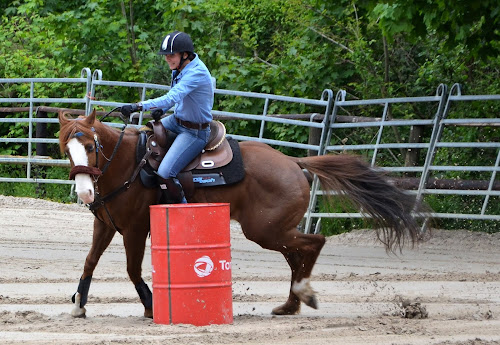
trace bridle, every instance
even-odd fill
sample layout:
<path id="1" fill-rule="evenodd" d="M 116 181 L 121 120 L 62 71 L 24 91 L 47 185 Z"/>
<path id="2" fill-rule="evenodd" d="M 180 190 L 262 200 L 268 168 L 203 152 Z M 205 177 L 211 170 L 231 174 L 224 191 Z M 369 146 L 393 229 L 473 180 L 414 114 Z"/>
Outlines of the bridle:
<path id="1" fill-rule="evenodd" d="M 99 148 L 101 146 L 98 140 L 97 134 L 94 134 L 95 151 L 96 159 L 96 166 L 92 167 L 81 165 L 76 165 L 71 168 L 69 175 L 69 179 L 74 179 L 76 174 L 82 173 L 92 175 L 94 178 L 95 183 L 99 177 L 104 173 L 98 168 Z M 76 132 L 71 138 L 77 138 L 85 135 L 81 132 Z M 94 127 L 92 127 L 92 131 L 96 132 L 95 131 Z"/>
<path id="2" fill-rule="evenodd" d="M 97 183 L 100 177 L 107 171 L 117 152 L 122 142 L 128 122 L 129 120 L 120 115 L 120 117 L 124 123 L 121 131 L 120 136 L 116 144 L 110 157 L 108 159 L 102 151 L 103 146 L 100 144 L 99 139 L 94 127 L 90 128 L 94 133 L 93 137 L 95 148 L 96 163 L 93 167 L 78 165 L 73 166 L 70 171 L 69 178 L 73 180 L 76 174 L 83 173 L 91 175 L 94 181 L 94 201 L 86 205 L 98 220 L 104 221 L 97 216 L 97 210 L 101 207 L 103 207 L 115 231 L 121 233 L 117 228 L 109 211 L 105 203 L 109 201 L 130 188 L 130 186 L 135 180 L 140 171 L 147 161 L 147 159 L 151 154 L 151 150 L 148 150 L 132 174 L 132 176 L 119 187 L 101 198 L 100 192 L 99 194 Z M 102 170 L 99 167 L 99 151 L 106 160 L 106 162 Z M 76 138 L 86 135 L 82 132 L 77 132 L 71 137 Z M 99 121 L 101 121 L 105 118 L 112 112 L 122 107 L 117 107 L 112 110 L 102 117 Z"/>
<path id="3" fill-rule="evenodd" d="M 93 138 L 95 147 L 96 163 L 94 167 L 84 166 L 81 165 L 73 166 L 70 172 L 69 177 L 70 179 L 74 179 L 75 175 L 81 173 L 89 174 L 94 177 L 95 182 L 97 182 L 99 176 L 101 176 L 107 170 L 119 147 L 123 138 L 125 130 L 128 124 L 128 119 L 126 118 L 120 113 L 120 117 L 124 123 L 124 125 L 121 131 L 120 137 L 116 145 L 110 158 L 109 159 L 101 152 L 103 156 L 107 161 L 107 162 L 102 170 L 99 167 L 99 148 L 103 148 L 99 141 L 97 134 L 94 127 L 91 128 L 92 132 L 94 132 Z M 99 121 L 101 122 L 113 112 L 118 109 L 121 109 L 121 107 L 116 107 L 110 111 L 103 116 Z M 70 138 L 76 138 L 86 135 L 82 132 L 77 132 Z"/>

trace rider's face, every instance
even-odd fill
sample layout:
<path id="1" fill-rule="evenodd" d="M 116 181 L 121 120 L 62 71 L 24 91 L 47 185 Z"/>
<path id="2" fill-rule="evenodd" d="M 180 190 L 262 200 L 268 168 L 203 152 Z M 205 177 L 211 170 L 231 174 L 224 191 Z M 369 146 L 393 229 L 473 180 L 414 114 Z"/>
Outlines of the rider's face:
<path id="1" fill-rule="evenodd" d="M 168 64 L 170 69 L 173 70 L 177 69 L 179 65 L 181 57 L 180 53 L 173 53 L 175 54 L 171 54 L 165 55 L 165 60 Z"/>
<path id="2" fill-rule="evenodd" d="M 179 66 L 181 58 L 181 53 L 177 52 L 177 53 L 165 55 L 165 60 L 168 64 L 170 69 L 173 70 L 174 70 L 180 67 Z"/>

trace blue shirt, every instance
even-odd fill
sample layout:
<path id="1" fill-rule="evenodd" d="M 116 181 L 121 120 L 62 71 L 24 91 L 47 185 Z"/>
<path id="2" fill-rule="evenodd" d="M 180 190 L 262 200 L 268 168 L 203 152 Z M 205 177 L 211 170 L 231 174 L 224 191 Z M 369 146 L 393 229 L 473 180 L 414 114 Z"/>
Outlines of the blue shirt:
<path id="1" fill-rule="evenodd" d="M 197 54 L 195 58 L 183 68 L 181 72 L 174 78 L 176 71 L 172 71 L 172 87 L 167 94 L 160 97 L 141 102 L 144 111 L 157 108 L 161 108 L 167 110 L 177 105 L 174 111 L 174 115 L 180 119 L 196 123 L 205 123 L 210 122 L 213 118 L 211 112 L 214 100 L 214 88 L 211 75 L 205 64 L 199 58 Z"/>

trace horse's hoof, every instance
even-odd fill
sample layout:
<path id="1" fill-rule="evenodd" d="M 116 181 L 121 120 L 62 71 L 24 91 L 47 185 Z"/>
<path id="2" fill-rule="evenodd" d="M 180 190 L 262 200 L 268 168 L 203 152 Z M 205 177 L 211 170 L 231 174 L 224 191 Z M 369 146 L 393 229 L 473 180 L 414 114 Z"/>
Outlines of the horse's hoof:
<path id="1" fill-rule="evenodd" d="M 287 303 L 284 304 L 284 305 L 277 307 L 273 309 L 271 314 L 274 315 L 296 315 L 300 313 L 300 304 L 298 305 L 293 305 L 293 306 Z"/>
<path id="2" fill-rule="evenodd" d="M 303 302 L 308 306 L 315 309 L 318 309 L 318 305 L 314 290 L 310 287 L 310 279 L 306 278 L 298 282 L 294 282 L 292 285 L 292 292 Z"/>
<path id="3" fill-rule="evenodd" d="M 306 305 L 314 309 L 318 309 L 318 303 L 316 298 L 313 294 L 313 296 L 310 296 L 310 297 L 306 303 Z"/>
<path id="4" fill-rule="evenodd" d="M 71 315 L 76 318 L 85 318 L 86 316 L 86 311 L 85 307 L 80 307 L 81 295 L 78 293 L 76 293 L 73 297 L 74 307 L 71 312 Z"/>
<path id="5" fill-rule="evenodd" d="M 152 309 L 145 309 L 144 313 L 144 317 L 149 318 L 151 318 L 152 320 L 153 316 L 153 312 Z"/>
<path id="6" fill-rule="evenodd" d="M 71 312 L 71 315 L 75 318 L 86 318 L 86 309 L 84 308 L 80 308 L 75 306 Z"/>

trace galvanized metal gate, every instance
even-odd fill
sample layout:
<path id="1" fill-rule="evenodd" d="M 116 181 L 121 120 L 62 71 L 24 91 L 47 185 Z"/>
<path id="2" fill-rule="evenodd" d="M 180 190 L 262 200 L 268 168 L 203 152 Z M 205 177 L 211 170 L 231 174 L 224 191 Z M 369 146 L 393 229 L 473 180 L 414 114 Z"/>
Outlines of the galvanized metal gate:
<path id="1" fill-rule="evenodd" d="M 421 198 L 428 195 L 459 195 L 482 198 L 482 209 L 459 213 L 437 212 L 432 215 L 439 218 L 475 219 L 480 220 L 500 220 L 500 215 L 491 212 L 491 206 L 498 202 L 500 192 L 497 188 L 500 157 L 500 142 L 471 142 L 458 140 L 448 133 L 461 126 L 468 126 L 472 130 L 486 126 L 497 132 L 500 125 L 498 114 L 487 113 L 481 118 L 453 118 L 454 110 L 469 102 L 500 102 L 500 95 L 462 95 L 461 85 L 455 84 L 448 93 L 447 85 L 439 85 L 434 96 L 361 100 L 346 100 L 346 91 L 340 90 L 334 98 L 331 89 L 324 90 L 318 100 L 250 92 L 216 89 L 215 96 L 230 100 L 241 100 L 256 104 L 254 113 L 247 113 L 230 108 L 214 109 L 213 113 L 216 118 L 260 123 L 258 132 L 242 135 L 227 133 L 239 141 L 251 140 L 263 142 L 271 145 L 313 152 L 319 155 L 350 152 L 363 155 L 375 166 L 381 166 L 381 157 L 394 156 L 394 163 L 380 167 L 392 174 L 413 175 L 419 185 L 411 191 Z M 83 68 L 80 78 L 26 78 L 10 79 L 0 78 L 0 84 L 25 83 L 30 85 L 30 96 L 25 98 L 0 98 L 0 104 L 29 104 L 26 118 L 0 117 L 0 123 L 29 123 L 28 137 L 22 138 L 9 138 L 1 134 L 0 143 L 18 143 L 27 146 L 28 155 L 24 157 L 0 156 L 0 164 L 26 164 L 26 177 L 14 178 L 7 176 L 0 177 L 0 182 L 19 182 L 72 184 L 72 181 L 32 177 L 32 166 L 37 165 L 69 166 L 68 160 L 33 155 L 33 144 L 58 144 L 58 138 L 41 138 L 34 135 L 33 127 L 40 123 L 57 123 L 57 117 L 37 118 L 37 106 L 43 104 L 67 103 L 76 104 L 84 108 L 87 115 L 94 107 L 115 107 L 123 104 L 100 97 L 96 100 L 96 94 L 108 94 L 112 87 L 135 88 L 141 100 L 166 92 L 170 88 L 163 85 L 103 80 L 102 71 Z M 455 172 L 481 172 L 488 185 L 481 190 L 429 188 L 429 182 L 435 174 Z M 451 166 L 436 158 L 440 151 L 448 148 L 487 150 L 494 151 L 495 161 L 483 166 Z M 319 231 L 321 218 L 360 218 L 361 213 L 321 212 L 317 209 L 317 200 L 324 195 L 315 177 L 311 190 L 311 201 L 305 217 L 304 231 Z M 74 83 L 82 85 L 82 94 L 68 98 L 45 98 L 36 96 L 36 85 L 40 83 Z M 286 138 L 272 139 L 268 134 L 273 126 L 301 126 L 316 134 L 316 140 L 307 142 L 290 141 Z M 430 135 L 394 141 L 388 133 L 409 132 L 409 128 L 432 128 Z M 397 158 L 397 151 L 425 152 L 425 158 L 422 163 L 409 166 Z M 351 122 L 339 121 L 356 109 L 369 109 L 374 118 L 355 119 Z M 408 107 L 415 107 L 421 104 L 430 109 L 419 119 L 407 118 Z M 367 131 L 374 134 L 371 141 L 364 143 L 350 143 L 350 136 Z M 302 108 L 301 114 L 282 113 L 278 116 L 275 109 L 287 109 L 291 104 Z M 133 114 L 132 120 L 139 124 L 144 123 L 145 113 Z M 315 229 L 310 228 L 315 222 Z"/>
<path id="2" fill-rule="evenodd" d="M 419 166 L 406 166 L 398 165 L 381 167 L 391 173 L 413 173 L 418 175 L 418 187 L 414 192 L 418 198 L 422 198 L 426 195 L 463 195 L 483 198 L 481 209 L 470 212 L 451 213 L 447 212 L 436 212 L 429 215 L 438 218 L 473 219 L 478 220 L 500 220 L 500 214 L 488 212 L 489 208 L 498 204 L 500 193 L 499 189 L 493 190 L 494 183 L 498 184 L 498 178 L 500 155 L 500 142 L 483 142 L 447 141 L 443 136 L 443 131 L 447 128 L 453 130 L 454 126 L 468 126 L 472 129 L 485 126 L 490 126 L 497 131 L 500 126 L 500 119 L 497 114 L 491 114 L 486 118 L 452 118 L 453 108 L 460 107 L 461 102 L 469 102 L 500 101 L 500 95 L 462 95 L 460 84 L 454 84 L 448 94 L 447 85 L 438 85 L 435 96 L 423 97 L 359 100 L 345 100 L 346 94 L 344 90 L 338 91 L 334 104 L 331 120 L 328 124 L 328 132 L 325 144 L 320 154 L 329 154 L 335 152 L 353 152 L 365 155 L 371 162 L 372 166 L 379 165 L 377 159 L 382 150 L 400 149 L 407 150 L 426 150 L 425 161 Z M 434 172 L 486 172 L 487 187 L 481 190 L 455 188 L 451 189 L 429 188 L 429 181 Z M 492 150 L 495 158 L 490 165 L 476 166 L 464 165 L 456 166 L 444 165 L 435 161 L 438 151 L 446 148 L 472 148 Z M 319 232 L 322 218 L 362 218 L 362 213 L 322 212 L 317 211 L 317 197 L 325 194 L 321 190 L 317 178 L 314 178 L 309 207 L 305 217 L 306 221 L 305 230 L 312 232 Z M 435 104 L 435 114 L 427 119 L 397 119 L 388 117 L 389 106 L 406 103 L 418 103 Z M 426 142 L 382 142 L 383 134 L 390 129 L 414 126 L 429 126 L 433 129 Z M 336 121 L 340 109 L 348 112 L 350 108 L 376 106 L 380 108 L 380 118 L 374 121 L 351 123 L 340 123 Z M 340 129 L 365 129 L 373 127 L 376 131 L 375 143 L 357 144 L 339 143 L 331 137 Z M 316 219 L 314 231 L 310 228 Z"/>

